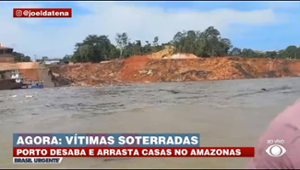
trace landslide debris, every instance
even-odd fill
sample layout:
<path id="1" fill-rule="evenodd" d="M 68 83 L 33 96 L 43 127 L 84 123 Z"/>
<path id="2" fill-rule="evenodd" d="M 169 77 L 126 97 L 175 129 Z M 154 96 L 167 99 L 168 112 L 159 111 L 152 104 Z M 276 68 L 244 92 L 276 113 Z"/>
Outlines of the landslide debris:
<path id="1" fill-rule="evenodd" d="M 222 80 L 229 79 L 260 78 L 284 77 L 295 76 L 299 76 L 300 72 L 300 61 L 296 60 L 275 59 L 253 58 L 226 57 L 204 58 L 176 59 L 154 59 L 152 55 L 147 55 L 143 56 L 133 56 L 124 60 L 117 60 L 104 63 L 89 64 L 80 64 L 60 66 L 52 67 L 51 69 L 60 76 L 61 80 L 63 79 L 75 85 L 88 86 L 127 83 L 159 82 L 180 81 Z"/>
<path id="2" fill-rule="evenodd" d="M 124 65 L 122 60 L 115 60 L 117 61 L 113 61 L 104 63 L 94 63 L 96 64 L 90 63 L 69 65 L 55 66 L 51 67 L 52 72 L 57 75 L 54 78 L 58 85 L 65 85 L 65 84 L 77 86 L 94 86 L 99 85 L 116 84 L 120 83 L 119 76 L 121 69 Z"/>

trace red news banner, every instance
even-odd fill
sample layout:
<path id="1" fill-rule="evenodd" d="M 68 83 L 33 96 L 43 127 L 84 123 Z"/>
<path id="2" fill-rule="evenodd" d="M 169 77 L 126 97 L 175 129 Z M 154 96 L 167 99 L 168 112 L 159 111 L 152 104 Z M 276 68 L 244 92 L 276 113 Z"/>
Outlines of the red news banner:
<path id="1" fill-rule="evenodd" d="M 89 147 L 85 148 L 81 147 L 75 147 L 77 148 L 69 147 L 64 148 L 58 147 L 54 148 L 50 147 L 43 147 L 39 148 L 35 147 L 30 148 L 16 147 L 13 150 L 13 157 L 254 157 L 254 147 L 204 147 L 198 148 L 190 147 L 181 148 L 171 147 L 158 147 L 160 148 L 150 147 L 147 148 L 143 147 L 117 147 L 119 148 L 111 147 L 106 148 L 98 147 Z"/>
<path id="2" fill-rule="evenodd" d="M 13 17 L 16 18 L 71 18 L 72 16 L 72 9 L 70 8 L 14 8 L 13 11 Z"/>

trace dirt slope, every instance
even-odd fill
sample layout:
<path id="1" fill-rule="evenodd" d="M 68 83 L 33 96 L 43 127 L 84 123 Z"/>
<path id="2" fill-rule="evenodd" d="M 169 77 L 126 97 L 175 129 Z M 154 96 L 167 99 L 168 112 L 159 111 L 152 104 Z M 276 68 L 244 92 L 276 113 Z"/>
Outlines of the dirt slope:
<path id="1" fill-rule="evenodd" d="M 229 57 L 186 59 L 153 59 L 151 55 L 146 56 L 134 56 L 124 60 L 118 60 L 107 63 L 85 64 L 69 65 L 52 67 L 53 72 L 57 73 L 62 78 L 78 85 L 96 85 L 107 84 L 151 82 L 174 81 L 190 81 L 213 80 L 235 79 L 254 78 L 266 78 L 279 77 L 300 76 L 300 60 L 280 60 L 257 58 L 235 58 Z"/>

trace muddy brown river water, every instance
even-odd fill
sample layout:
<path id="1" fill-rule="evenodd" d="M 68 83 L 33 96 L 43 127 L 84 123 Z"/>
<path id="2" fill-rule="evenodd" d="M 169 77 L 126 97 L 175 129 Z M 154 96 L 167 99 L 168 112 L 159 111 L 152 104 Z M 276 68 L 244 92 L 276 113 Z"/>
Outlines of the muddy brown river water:
<path id="1" fill-rule="evenodd" d="M 99 158 L 65 158 L 61 164 L 51 165 L 36 164 L 28 165 L 16 165 L 12 163 L 12 134 L 29 132 L 62 133 L 201 133 L 201 146 L 254 146 L 257 139 L 263 132 L 273 118 L 299 97 L 300 93 L 300 78 L 281 78 L 279 79 L 258 79 L 218 81 L 171 83 L 155 83 L 94 88 L 90 87 L 67 87 L 33 90 L 0 91 L 0 145 L 1 149 L 0 156 L 0 168 L 243 168 L 249 158 L 130 158 L 126 159 L 115 158 L 111 159 Z M 262 87 L 269 91 L 261 91 Z"/>

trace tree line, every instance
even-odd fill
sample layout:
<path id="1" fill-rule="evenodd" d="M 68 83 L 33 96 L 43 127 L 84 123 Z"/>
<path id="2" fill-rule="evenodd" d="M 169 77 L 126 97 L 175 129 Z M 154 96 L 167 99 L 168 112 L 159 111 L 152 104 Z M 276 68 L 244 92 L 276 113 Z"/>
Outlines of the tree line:
<path id="1" fill-rule="evenodd" d="M 174 53 L 191 53 L 200 57 L 216 57 L 231 56 L 248 57 L 271 58 L 300 59 L 300 47 L 293 45 L 291 45 L 284 49 L 277 51 L 259 51 L 249 48 L 243 48 L 234 47 L 230 39 L 222 37 L 220 31 L 211 26 L 203 31 L 192 30 L 184 31 L 180 31 L 176 33 L 171 41 L 164 43 L 159 43 L 159 37 L 154 37 L 152 41 L 145 41 L 143 44 L 141 40 L 130 40 L 128 33 L 117 33 L 115 37 L 115 43 L 111 42 L 108 36 L 104 35 L 89 35 L 81 42 L 76 43 L 74 53 L 69 55 L 64 55 L 63 61 L 68 62 L 99 62 L 107 60 L 122 59 L 135 55 L 143 55 L 157 52 L 163 49 L 167 46 L 171 46 L 174 47 Z M 17 59 L 19 61 L 23 61 L 27 57 L 18 52 Z"/>
<path id="2" fill-rule="evenodd" d="M 22 53 L 17 52 L 13 52 L 12 54 L 14 57 L 14 61 L 17 62 L 31 62 L 31 57 L 26 55 Z"/>

